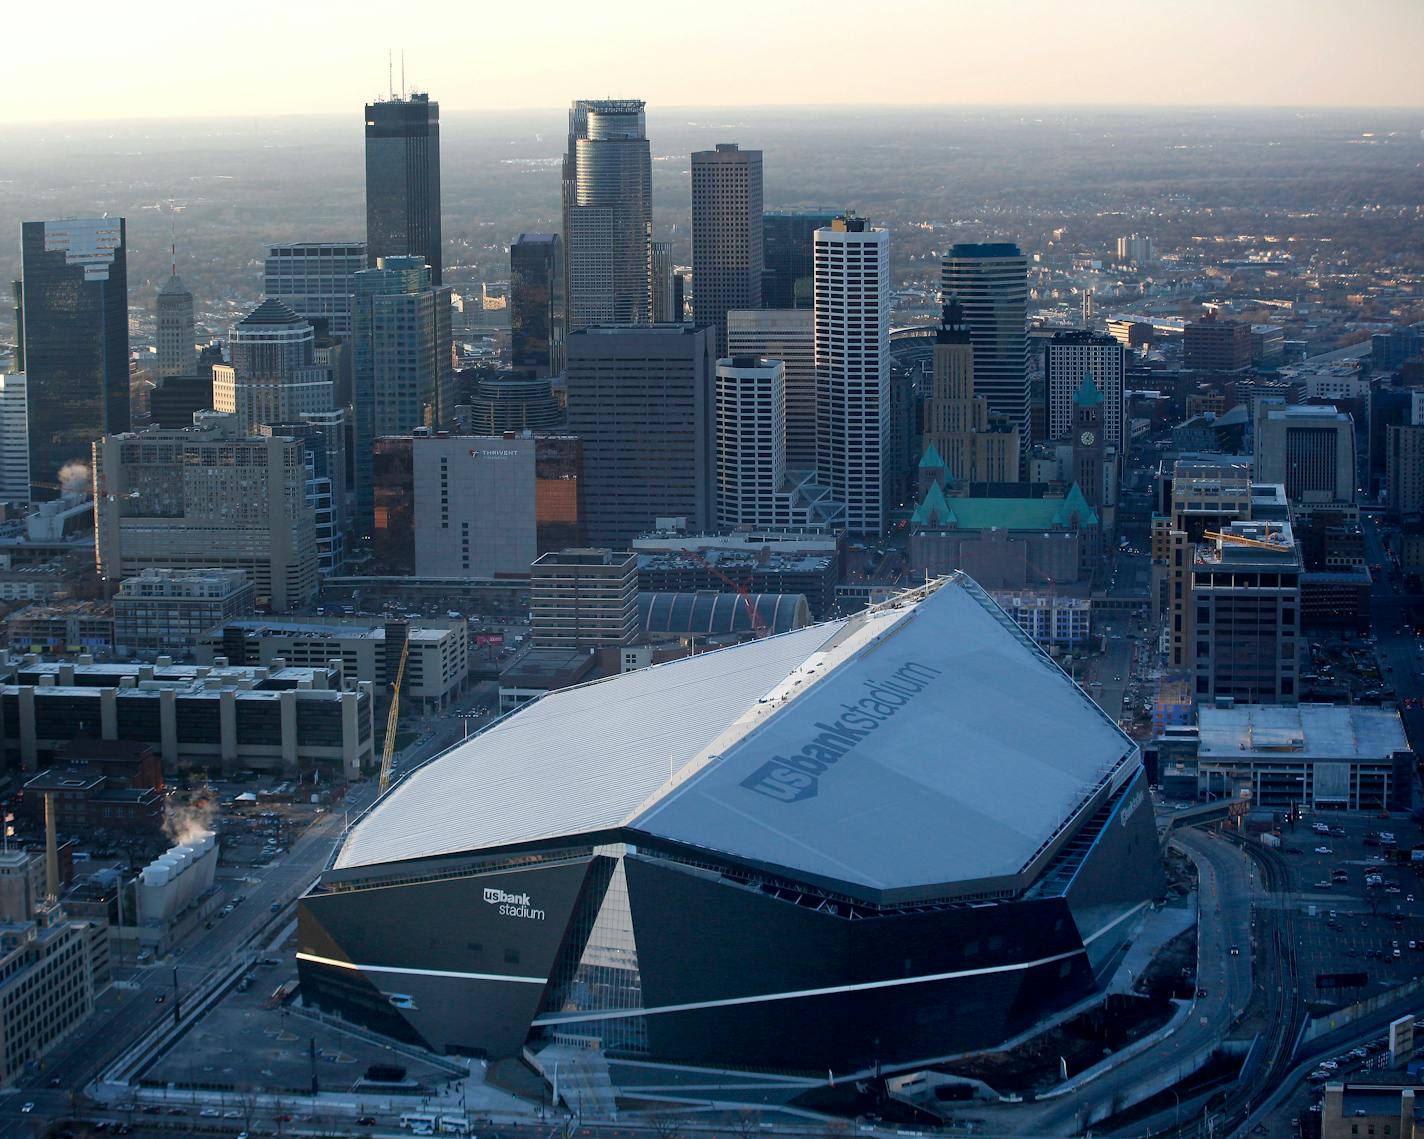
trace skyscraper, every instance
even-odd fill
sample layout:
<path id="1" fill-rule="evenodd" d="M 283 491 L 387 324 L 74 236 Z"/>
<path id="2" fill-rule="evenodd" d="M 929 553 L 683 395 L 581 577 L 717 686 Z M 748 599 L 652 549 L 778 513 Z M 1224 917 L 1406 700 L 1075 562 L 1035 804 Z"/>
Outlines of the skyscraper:
<path id="1" fill-rule="evenodd" d="M 36 498 L 54 498 L 66 483 L 86 484 L 92 444 L 102 436 L 129 428 L 129 354 L 126 265 L 126 226 L 123 218 L 25 222 L 22 227 L 23 316 L 20 329 L 29 391 L 29 437 L 31 481 Z"/>
<path id="2" fill-rule="evenodd" d="M 719 143 L 714 150 L 694 152 L 691 157 L 693 295 L 696 322 L 714 328 L 716 349 L 720 356 L 727 348 L 727 310 L 760 308 L 764 262 L 762 202 L 763 198 L 762 151 L 741 151 L 736 143 Z"/>
<path id="3" fill-rule="evenodd" d="M 0 373 L 0 501 L 14 503 L 28 503 L 30 499 L 28 404 L 26 377 L 23 373 L 6 374 Z"/>
<path id="4" fill-rule="evenodd" d="M 1356 491 L 1355 429 L 1351 416 L 1332 405 L 1283 405 L 1264 400 L 1257 407 L 1254 426 L 1256 477 L 1263 482 L 1284 484 L 1288 500 L 1296 507 L 1354 504 Z"/>
<path id="5" fill-rule="evenodd" d="M 649 322 L 652 310 L 651 269 L 651 156 L 645 128 L 645 103 L 641 100 L 577 100 L 570 109 L 568 147 L 563 163 L 564 248 L 566 269 L 569 332 L 594 324 Z"/>
<path id="6" fill-rule="evenodd" d="M 785 370 L 783 362 L 749 356 L 726 357 L 717 361 L 715 403 L 716 445 L 717 515 L 719 528 L 730 529 L 744 525 L 769 525 L 784 521 L 778 515 L 785 472 Z"/>
<path id="7" fill-rule="evenodd" d="M 713 359 L 710 330 L 677 324 L 591 327 L 574 332 L 568 339 L 567 402 L 569 432 L 582 440 L 583 467 L 580 487 L 587 538 L 592 544 L 625 548 L 634 536 L 652 528 L 658 517 L 683 516 L 692 532 L 710 528 L 714 516 L 713 435 Z"/>
<path id="8" fill-rule="evenodd" d="M 267 297 L 282 300 L 293 312 L 314 324 L 324 320 L 327 335 L 346 339 L 351 335 L 352 276 L 367 267 L 367 248 L 365 242 L 295 242 L 269 245 L 264 266 L 264 292 Z"/>
<path id="9" fill-rule="evenodd" d="M 728 355 L 761 357 L 782 361 L 785 366 L 786 434 L 786 465 L 789 470 L 814 470 L 817 462 L 817 421 L 814 311 L 810 308 L 789 309 L 734 310 L 727 313 Z"/>
<path id="10" fill-rule="evenodd" d="M 176 273 L 176 252 L 170 277 L 157 294 L 156 303 L 156 341 L 157 355 L 156 376 L 159 381 L 174 376 L 196 376 L 197 362 L 193 296 Z"/>
<path id="11" fill-rule="evenodd" d="M 921 433 L 924 450 L 934 449 L 952 479 L 962 482 L 1017 482 L 1019 477 L 1020 440 L 1016 431 L 996 430 L 992 424 L 986 398 L 975 394 L 973 345 L 958 300 L 948 297 L 934 347 L 931 385 L 922 406 Z"/>
<path id="12" fill-rule="evenodd" d="M 235 415 L 242 431 L 254 433 L 260 425 L 292 421 L 305 412 L 328 412 L 333 406 L 333 380 L 329 369 L 313 363 L 314 333 L 312 325 L 278 300 L 269 297 L 232 328 L 230 338 L 231 363 L 213 366 L 213 404 L 217 411 Z"/>
<path id="13" fill-rule="evenodd" d="M 565 307 L 563 294 L 564 274 L 562 239 L 556 234 L 521 234 L 510 250 L 511 263 L 510 312 L 512 358 L 513 366 L 538 378 L 557 376 L 563 372 Z"/>
<path id="14" fill-rule="evenodd" d="M 450 288 L 432 286 L 430 268 L 418 257 L 384 257 L 377 268 L 360 271 L 353 277 L 353 396 L 355 417 L 356 523 L 360 535 L 371 535 L 373 505 L 371 471 L 374 442 L 377 437 L 406 435 L 418 427 L 442 427 L 453 409 L 447 406 L 452 380 Z"/>
<path id="15" fill-rule="evenodd" d="M 837 214 L 824 212 L 768 212 L 763 215 L 764 273 L 762 288 L 762 305 L 769 309 L 813 308 L 814 248 L 814 234 L 816 230 L 830 225 Z"/>
<path id="16" fill-rule="evenodd" d="M 681 299 L 681 279 L 676 272 L 669 243 L 665 241 L 653 241 L 651 247 L 652 320 L 656 323 L 681 321 L 683 317 Z"/>
<path id="17" fill-rule="evenodd" d="M 1027 262 L 1017 246 L 1009 243 L 955 244 L 942 264 L 942 293 L 958 297 L 974 348 L 974 392 L 987 399 L 990 411 L 1008 419 L 1016 426 L 1020 436 L 1022 453 L 1026 454 L 1030 439 L 1030 389 L 1027 326 Z"/>
<path id="18" fill-rule="evenodd" d="M 1074 400 L 1085 375 L 1090 373 L 1101 398 L 1101 431 L 1104 443 L 1122 452 L 1125 439 L 1125 411 L 1123 398 L 1126 368 L 1126 348 L 1110 335 L 1088 330 L 1070 330 L 1057 333 L 1045 343 L 1045 375 L 1048 409 L 1048 439 L 1065 440 L 1074 432 Z"/>
<path id="19" fill-rule="evenodd" d="M 365 106 L 365 139 L 368 266 L 375 268 L 382 257 L 416 256 L 430 267 L 431 283 L 438 286 L 442 281 L 441 197 L 440 185 L 439 104 L 424 93 L 413 93 L 407 98 L 392 98 Z"/>
<path id="20" fill-rule="evenodd" d="M 846 505 L 846 530 L 861 534 L 879 534 L 885 529 L 886 516 L 884 461 L 888 445 L 890 401 L 889 318 L 890 314 L 889 231 L 870 227 L 866 220 L 849 213 L 815 232 L 815 346 L 818 411 L 818 476 L 836 499 Z"/>

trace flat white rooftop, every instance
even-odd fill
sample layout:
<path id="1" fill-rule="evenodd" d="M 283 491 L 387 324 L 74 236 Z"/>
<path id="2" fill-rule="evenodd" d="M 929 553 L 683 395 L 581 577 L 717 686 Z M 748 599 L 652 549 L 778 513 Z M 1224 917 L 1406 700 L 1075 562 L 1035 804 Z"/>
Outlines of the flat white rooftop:
<path id="1" fill-rule="evenodd" d="M 1293 708 L 1271 705 L 1239 705 L 1229 708 L 1202 707 L 1199 711 L 1199 760 L 1277 760 L 1281 762 L 1358 759 L 1380 760 L 1410 749 L 1400 717 L 1396 711 L 1374 707 L 1304 704 Z"/>

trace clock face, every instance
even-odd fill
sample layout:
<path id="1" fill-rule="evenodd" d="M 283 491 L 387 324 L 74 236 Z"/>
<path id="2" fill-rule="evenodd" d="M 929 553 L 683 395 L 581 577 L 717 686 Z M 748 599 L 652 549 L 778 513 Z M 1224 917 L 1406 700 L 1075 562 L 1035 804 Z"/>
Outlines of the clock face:
<path id="1" fill-rule="evenodd" d="M 1093 431 L 1089 430 L 1084 430 L 1080 436 L 1080 442 L 1085 447 L 1090 447 L 1094 445 L 1096 437 Z"/>

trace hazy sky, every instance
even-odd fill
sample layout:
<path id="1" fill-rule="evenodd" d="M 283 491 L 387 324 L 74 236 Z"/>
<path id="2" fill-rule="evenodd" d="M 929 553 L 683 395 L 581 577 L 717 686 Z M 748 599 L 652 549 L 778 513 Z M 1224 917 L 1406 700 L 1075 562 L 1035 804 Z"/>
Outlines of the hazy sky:
<path id="1" fill-rule="evenodd" d="M 798 104 L 1005 104 L 1424 105 L 1424 0 L 685 0 L 299 0 L 253 4 L 199 0 L 80 0 L 68 3 L 11 0 L 0 17 L 0 31 L 8 45 L 0 122 L 289 113 L 345 113 L 386 89 L 386 48 L 405 49 L 407 84 L 425 86 L 449 111 L 564 106 L 574 97 L 634 96 L 667 106 Z"/>

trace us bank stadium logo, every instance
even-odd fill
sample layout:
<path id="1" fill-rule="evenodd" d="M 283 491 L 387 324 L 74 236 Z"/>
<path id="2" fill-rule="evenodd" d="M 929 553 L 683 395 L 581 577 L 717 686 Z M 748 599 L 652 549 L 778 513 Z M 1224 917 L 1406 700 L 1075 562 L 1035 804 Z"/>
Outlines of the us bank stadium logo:
<path id="1" fill-rule="evenodd" d="M 510 894 L 498 888 L 485 887 L 483 891 L 483 899 L 486 904 L 497 906 L 500 915 L 533 920 L 543 920 L 546 916 L 544 910 L 531 907 L 529 894 Z"/>
<path id="2" fill-rule="evenodd" d="M 817 734 L 797 751 L 789 755 L 776 755 L 741 782 L 741 786 L 779 802 L 792 803 L 806 800 L 817 796 L 820 777 L 925 689 L 942 674 L 942 670 L 911 661 L 898 669 L 891 678 L 864 682 L 868 692 L 863 698 L 842 704 L 842 714 L 833 721 L 816 721 Z"/>

